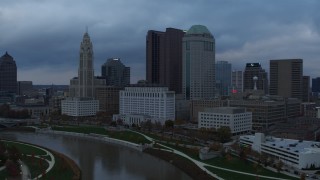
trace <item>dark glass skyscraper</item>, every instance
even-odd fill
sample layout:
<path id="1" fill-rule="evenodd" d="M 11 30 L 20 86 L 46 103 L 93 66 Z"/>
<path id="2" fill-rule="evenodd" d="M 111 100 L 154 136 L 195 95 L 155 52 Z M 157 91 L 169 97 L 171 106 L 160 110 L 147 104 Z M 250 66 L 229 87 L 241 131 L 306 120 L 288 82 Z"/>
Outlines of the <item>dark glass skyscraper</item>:
<path id="1" fill-rule="evenodd" d="M 254 88 L 254 81 L 253 79 L 256 75 L 257 79 L 258 77 L 256 85 L 257 86 L 257 90 L 263 90 L 266 95 L 268 92 L 268 79 L 267 72 L 262 68 L 260 63 L 247 63 L 245 68 L 244 75 L 244 85 L 243 89 L 246 90 L 253 90 Z"/>
<path id="2" fill-rule="evenodd" d="M 130 67 L 126 67 L 120 60 L 119 58 L 109 58 L 106 63 L 103 64 L 101 68 L 102 76 L 106 78 L 106 85 L 111 86 L 124 87 L 130 85 Z"/>
<path id="3" fill-rule="evenodd" d="M 277 95 L 282 96 L 288 98 L 295 98 L 302 99 L 303 79 L 303 60 L 301 59 L 282 59 L 280 60 L 270 60 L 270 95 Z"/>
<path id="4" fill-rule="evenodd" d="M 150 30 L 147 35 L 146 40 L 146 78 L 148 83 L 165 85 L 171 90 L 176 92 L 179 95 L 182 91 L 182 37 L 184 36 L 185 32 L 179 29 L 167 28 L 165 32 Z"/>
<path id="5" fill-rule="evenodd" d="M 0 91 L 5 92 L 16 93 L 17 91 L 17 69 L 16 64 L 12 56 L 11 56 L 6 52 L 0 59 Z"/>
<path id="6" fill-rule="evenodd" d="M 226 61 L 217 61 L 215 65 L 215 71 L 216 87 L 217 95 L 224 96 L 225 96 L 229 95 L 229 91 L 231 88 L 231 64 Z"/>

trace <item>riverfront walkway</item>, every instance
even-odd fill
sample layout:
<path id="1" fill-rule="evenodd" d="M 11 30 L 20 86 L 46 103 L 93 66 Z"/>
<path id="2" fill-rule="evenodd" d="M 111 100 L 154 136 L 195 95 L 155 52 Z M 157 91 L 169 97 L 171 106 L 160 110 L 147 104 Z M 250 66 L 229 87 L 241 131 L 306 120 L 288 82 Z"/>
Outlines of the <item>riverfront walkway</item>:
<path id="1" fill-rule="evenodd" d="M 222 178 L 208 170 L 206 167 L 209 167 L 225 171 L 235 173 L 251 176 L 256 177 L 267 179 L 278 180 L 288 180 L 286 179 L 280 178 L 268 176 L 259 175 L 255 174 L 249 173 L 244 172 L 231 169 L 224 168 L 212 165 L 205 163 L 202 162 L 192 158 L 184 153 L 174 149 L 174 148 L 169 147 L 164 145 L 160 143 L 156 143 L 159 145 L 167 149 L 171 152 L 186 158 L 190 160 L 194 163 L 200 168 L 215 178 L 221 180 L 223 180 L 223 178 Z M 134 131 L 131 131 L 137 133 L 143 136 L 148 140 L 150 141 L 155 142 L 156 140 L 142 133 Z M 163 150 L 168 151 L 168 150 L 162 149 Z"/>

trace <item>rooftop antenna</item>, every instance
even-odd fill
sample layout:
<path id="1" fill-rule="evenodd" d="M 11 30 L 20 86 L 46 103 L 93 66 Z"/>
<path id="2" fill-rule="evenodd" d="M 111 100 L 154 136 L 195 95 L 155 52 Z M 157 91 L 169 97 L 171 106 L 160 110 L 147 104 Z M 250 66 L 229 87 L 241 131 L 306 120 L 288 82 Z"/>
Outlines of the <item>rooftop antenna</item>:
<path id="1" fill-rule="evenodd" d="M 88 33 L 88 26 L 86 26 L 86 33 Z"/>

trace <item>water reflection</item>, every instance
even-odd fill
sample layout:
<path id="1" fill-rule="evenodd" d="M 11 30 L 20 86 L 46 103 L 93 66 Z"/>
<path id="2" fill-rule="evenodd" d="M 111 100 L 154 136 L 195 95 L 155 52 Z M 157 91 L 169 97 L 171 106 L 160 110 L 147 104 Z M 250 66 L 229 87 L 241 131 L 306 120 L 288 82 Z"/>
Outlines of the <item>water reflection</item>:
<path id="1" fill-rule="evenodd" d="M 176 180 L 183 179 L 189 180 L 192 179 L 183 172 L 172 165 L 166 162 L 151 156 L 131 149 L 116 145 L 101 143 L 97 141 L 68 136 L 52 135 L 30 133 L 0 132 L 0 137 L 9 139 L 22 141 L 40 145 L 60 152 L 68 156 L 76 162 L 81 167 L 83 180 L 89 180 L 94 179 L 98 180 L 113 179 L 147 180 L 152 179 L 172 179 Z"/>

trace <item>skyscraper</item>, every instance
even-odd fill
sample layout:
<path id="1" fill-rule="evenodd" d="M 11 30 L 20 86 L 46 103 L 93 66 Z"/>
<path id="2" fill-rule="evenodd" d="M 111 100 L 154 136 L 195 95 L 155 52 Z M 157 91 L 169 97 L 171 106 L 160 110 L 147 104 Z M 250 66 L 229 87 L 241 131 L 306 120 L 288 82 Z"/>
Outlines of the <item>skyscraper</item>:
<path id="1" fill-rule="evenodd" d="M 238 71 L 234 70 L 233 72 L 232 70 L 232 85 L 231 92 L 234 93 L 239 93 L 243 92 L 243 71 Z"/>
<path id="2" fill-rule="evenodd" d="M 109 58 L 106 63 L 103 64 L 101 68 L 102 78 L 103 76 L 106 80 L 106 85 L 111 86 L 124 87 L 130 85 L 130 67 L 126 67 L 120 60 L 119 58 Z"/>
<path id="3" fill-rule="evenodd" d="M 199 25 L 194 25 L 187 31 L 183 38 L 183 82 L 182 91 L 184 96 L 186 100 L 203 99 L 209 99 L 214 98 L 215 88 L 215 40 L 213 36 L 210 32 L 205 26 Z"/>
<path id="4" fill-rule="evenodd" d="M 312 78 L 312 92 L 315 93 L 319 93 L 320 91 L 320 77 L 315 77 L 317 78 Z"/>
<path id="5" fill-rule="evenodd" d="M 164 85 L 168 87 L 170 91 L 174 91 L 179 95 L 182 91 L 182 38 L 185 34 L 183 30 L 171 28 L 166 28 L 165 32 L 150 30 L 147 35 L 146 40 L 146 76 L 148 83 Z"/>
<path id="6" fill-rule="evenodd" d="M 226 61 L 217 61 L 215 65 L 215 71 L 216 89 L 217 90 L 216 92 L 221 96 L 225 96 L 229 95 L 229 91 L 231 87 L 231 64 Z"/>
<path id="7" fill-rule="evenodd" d="M 309 102 L 310 100 L 310 76 L 303 76 L 302 91 L 302 101 L 305 102 Z"/>
<path id="8" fill-rule="evenodd" d="M 17 92 L 17 69 L 16 64 L 12 56 L 11 56 L 6 52 L 0 59 L 0 91 L 4 92 L 15 93 Z"/>
<path id="9" fill-rule="evenodd" d="M 301 59 L 284 59 L 280 60 L 270 60 L 270 95 L 277 95 L 282 96 L 286 98 L 295 98 L 302 99 L 302 93 L 303 71 L 303 60 Z"/>
<path id="10" fill-rule="evenodd" d="M 101 86 L 105 85 L 105 79 L 94 77 L 93 58 L 93 47 L 88 32 L 85 32 L 83 39 L 80 45 L 80 55 L 79 60 L 78 77 L 76 77 L 70 80 L 69 92 L 69 96 L 72 97 L 83 97 L 94 98 L 95 96 L 95 89 L 97 86 Z"/>
<path id="11" fill-rule="evenodd" d="M 244 75 L 244 90 L 253 90 L 254 88 L 254 81 L 253 79 L 256 75 L 257 79 L 256 84 L 257 90 L 263 90 L 266 95 L 268 92 L 268 79 L 267 72 L 262 68 L 260 63 L 247 63 L 245 68 Z"/>

